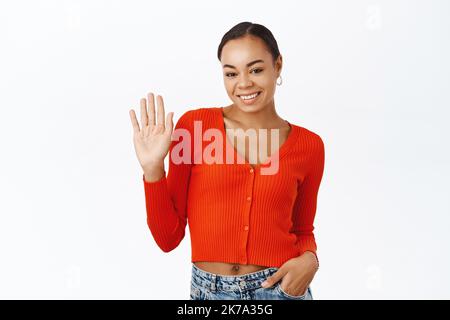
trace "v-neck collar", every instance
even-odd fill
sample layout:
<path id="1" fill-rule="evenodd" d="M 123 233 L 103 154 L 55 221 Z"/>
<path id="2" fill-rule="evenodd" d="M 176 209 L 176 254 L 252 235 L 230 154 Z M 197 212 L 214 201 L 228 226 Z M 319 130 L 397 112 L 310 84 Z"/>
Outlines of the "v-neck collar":
<path id="1" fill-rule="evenodd" d="M 238 159 L 238 164 L 242 164 L 250 167 L 253 169 L 257 169 L 262 166 L 270 164 L 271 160 L 278 155 L 280 160 L 288 151 L 292 149 L 291 146 L 296 142 L 299 132 L 299 127 L 291 123 L 287 120 L 285 120 L 291 128 L 289 132 L 288 136 L 276 152 L 270 155 L 265 162 L 261 163 L 253 164 L 246 160 L 245 157 L 241 156 L 233 146 L 229 140 L 226 131 L 225 123 L 224 118 L 223 107 L 215 107 L 218 114 L 218 126 L 224 138 L 224 147 L 231 150 L 234 156 L 234 158 Z"/>

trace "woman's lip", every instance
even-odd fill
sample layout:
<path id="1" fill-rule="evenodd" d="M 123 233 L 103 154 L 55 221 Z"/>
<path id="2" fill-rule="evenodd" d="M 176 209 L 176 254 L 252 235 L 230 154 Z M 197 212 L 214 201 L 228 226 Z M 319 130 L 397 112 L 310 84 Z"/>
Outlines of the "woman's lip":
<path id="1" fill-rule="evenodd" d="M 252 95 L 256 93 L 260 93 L 262 91 L 258 91 L 248 94 L 242 94 L 236 95 L 240 97 L 241 96 L 248 96 Z"/>
<path id="2" fill-rule="evenodd" d="M 253 105 L 258 99 L 262 92 L 259 92 L 256 96 L 256 97 L 249 99 L 245 99 L 241 97 L 239 97 L 240 100 L 243 104 L 248 105 Z"/>

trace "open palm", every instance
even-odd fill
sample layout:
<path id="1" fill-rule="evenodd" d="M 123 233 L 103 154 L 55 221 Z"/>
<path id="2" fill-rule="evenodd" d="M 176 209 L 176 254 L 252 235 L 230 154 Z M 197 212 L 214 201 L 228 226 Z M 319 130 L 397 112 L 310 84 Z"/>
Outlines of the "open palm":
<path id="1" fill-rule="evenodd" d="M 169 112 L 165 122 L 165 114 L 163 98 L 159 95 L 157 96 L 158 110 L 157 117 L 155 117 L 155 111 L 154 96 L 152 92 L 147 95 L 148 101 L 143 97 L 140 102 L 141 116 L 141 127 L 139 124 L 135 113 L 132 108 L 129 112 L 134 132 L 133 137 L 135 150 L 140 164 L 144 170 L 153 166 L 160 166 L 164 164 L 164 159 L 168 153 L 171 142 L 171 137 L 173 129 L 173 112 Z M 158 123 L 154 123 L 156 119 Z"/>

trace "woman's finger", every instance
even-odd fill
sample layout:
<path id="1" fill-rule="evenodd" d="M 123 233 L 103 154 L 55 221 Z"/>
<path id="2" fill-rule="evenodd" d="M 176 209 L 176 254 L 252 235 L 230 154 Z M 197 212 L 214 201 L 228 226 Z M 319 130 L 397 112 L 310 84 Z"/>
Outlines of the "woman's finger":
<path id="1" fill-rule="evenodd" d="M 144 129 L 148 124 L 148 120 L 147 109 L 146 99 L 145 98 L 141 98 L 140 102 L 141 110 L 141 124 Z"/>
<path id="2" fill-rule="evenodd" d="M 147 96 L 148 102 L 148 117 L 149 125 L 151 126 L 155 126 L 155 111 L 154 98 L 154 94 L 150 92 Z"/>
<path id="3" fill-rule="evenodd" d="M 157 118 L 158 116 L 158 122 L 157 124 L 162 126 L 163 131 L 165 127 L 165 117 L 164 104 L 163 99 L 161 95 L 158 95 L 157 97 L 158 109 L 158 113 Z"/>
<path id="4" fill-rule="evenodd" d="M 167 116 L 165 129 L 168 133 L 172 133 L 173 127 L 173 118 L 174 112 L 169 112 Z"/>
<path id="5" fill-rule="evenodd" d="M 140 129 L 139 124 L 137 120 L 136 115 L 133 109 L 132 108 L 129 112 L 133 128 L 134 134 L 138 134 L 140 133 Z"/>

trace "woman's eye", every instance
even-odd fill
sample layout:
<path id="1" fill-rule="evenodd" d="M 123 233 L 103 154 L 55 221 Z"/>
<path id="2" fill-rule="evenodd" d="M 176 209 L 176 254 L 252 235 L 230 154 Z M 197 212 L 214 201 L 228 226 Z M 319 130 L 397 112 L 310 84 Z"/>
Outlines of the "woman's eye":
<path id="1" fill-rule="evenodd" d="M 258 72 L 254 72 L 257 74 L 263 71 L 263 69 L 259 68 L 255 69 L 254 68 L 251 72 L 257 71 Z M 236 73 L 226 73 L 226 77 L 234 76 Z"/>

